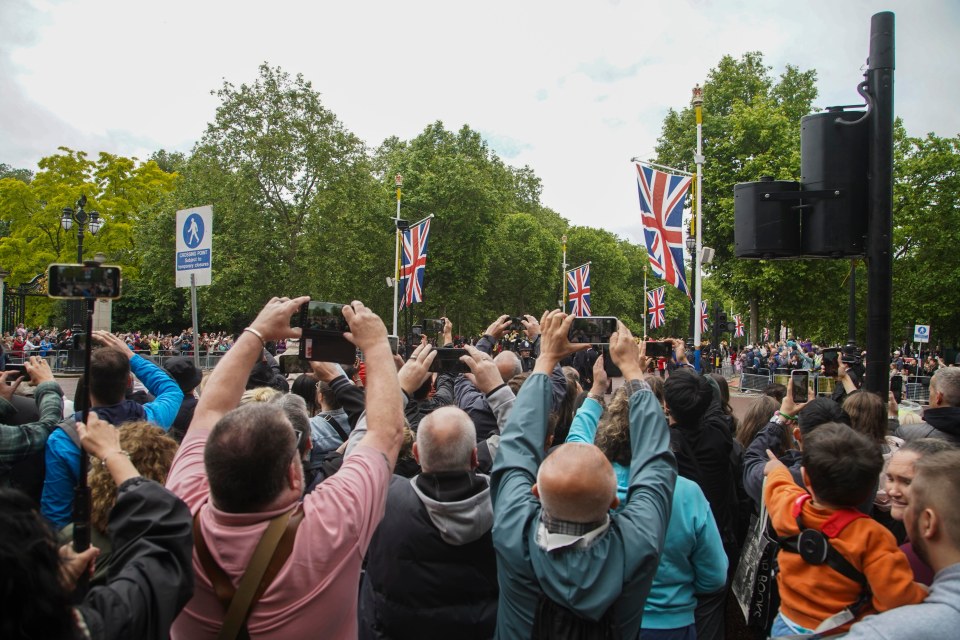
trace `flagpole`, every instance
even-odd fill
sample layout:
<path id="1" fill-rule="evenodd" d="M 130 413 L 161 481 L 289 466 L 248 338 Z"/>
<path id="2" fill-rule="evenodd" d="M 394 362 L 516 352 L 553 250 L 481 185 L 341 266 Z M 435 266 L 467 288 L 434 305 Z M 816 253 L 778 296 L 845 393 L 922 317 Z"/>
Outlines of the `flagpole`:
<path id="1" fill-rule="evenodd" d="M 397 330 L 398 308 L 398 294 L 399 268 L 400 259 L 399 255 L 400 247 L 400 228 L 399 226 L 400 218 L 402 175 L 397 173 L 395 177 L 397 206 L 394 220 L 395 224 L 395 256 L 394 267 L 393 292 L 392 335 L 398 336 Z"/>
<path id="2" fill-rule="evenodd" d="M 644 327 L 643 338 L 645 342 L 647 338 L 647 324 L 648 306 L 648 302 L 646 297 L 647 293 L 647 268 L 645 264 L 644 266 L 643 294 L 642 298 L 644 306 L 645 312 L 643 318 L 644 318 L 643 325 Z"/>
<path id="3" fill-rule="evenodd" d="M 702 151 L 702 117 L 703 89 L 697 84 L 693 90 L 693 103 L 695 110 L 697 129 L 697 149 L 694 158 L 697 167 L 696 176 L 697 188 L 696 201 L 696 253 L 694 261 L 694 266 L 697 276 L 700 276 L 702 245 L 702 182 L 704 158 Z M 701 322 L 696 322 L 694 334 L 695 358 L 695 365 L 698 371 L 700 370 L 701 348 Z M 702 278 L 697 277 L 695 284 L 695 308 L 700 312 L 702 293 Z"/>
<path id="4" fill-rule="evenodd" d="M 567 249 L 567 243 L 568 237 L 564 234 L 561 238 L 563 255 L 562 264 L 561 304 L 561 311 L 566 312 L 566 304 L 567 300 L 566 296 L 567 292 L 566 276 L 567 268 L 567 257 L 566 253 Z"/>
<path id="5" fill-rule="evenodd" d="M 645 165 L 657 169 L 661 169 L 689 177 L 696 175 L 687 171 L 668 166 L 639 159 L 638 157 L 633 157 L 630 161 L 638 164 Z"/>

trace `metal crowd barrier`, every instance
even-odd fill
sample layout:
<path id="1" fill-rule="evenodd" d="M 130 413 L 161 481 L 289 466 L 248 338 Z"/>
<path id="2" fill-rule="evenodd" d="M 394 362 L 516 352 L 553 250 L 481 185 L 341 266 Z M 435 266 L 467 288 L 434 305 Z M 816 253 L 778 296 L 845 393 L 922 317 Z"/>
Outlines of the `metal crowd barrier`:
<path id="1" fill-rule="evenodd" d="M 54 373 L 79 373 L 79 367 L 69 367 L 69 350 L 58 350 L 50 351 L 44 356 Z M 201 370 L 210 370 L 214 368 L 226 352 L 201 353 L 199 359 Z M 167 353 L 155 355 L 151 355 L 147 352 L 135 352 L 162 367 L 171 358 L 180 356 L 180 354 Z M 13 357 L 8 352 L 6 362 L 12 364 L 22 364 L 25 357 Z"/>
<path id="2" fill-rule="evenodd" d="M 909 376 L 904 380 L 903 398 L 909 400 L 922 404 L 929 404 L 929 394 L 930 376 Z"/>

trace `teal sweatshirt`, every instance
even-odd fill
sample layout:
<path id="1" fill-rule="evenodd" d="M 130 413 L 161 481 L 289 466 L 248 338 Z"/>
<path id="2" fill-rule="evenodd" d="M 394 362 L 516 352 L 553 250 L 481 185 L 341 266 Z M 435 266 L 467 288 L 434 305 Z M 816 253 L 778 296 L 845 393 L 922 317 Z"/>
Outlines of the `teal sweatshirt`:
<path id="1" fill-rule="evenodd" d="M 696 483 L 678 475 L 673 495 L 671 515 L 667 529 L 665 545 L 661 554 L 660 561 L 643 613 L 642 629 L 673 629 L 685 627 L 694 623 L 694 613 L 697 603 L 696 594 L 717 591 L 725 585 L 728 561 L 724 552 L 716 523 L 703 492 Z M 593 443 L 603 407 L 593 399 L 586 399 L 572 422 L 567 442 Z M 618 482 L 618 495 L 622 504 L 626 497 L 630 469 L 614 461 L 613 466 Z"/>
<path id="2" fill-rule="evenodd" d="M 565 547 L 549 552 L 537 545 L 536 536 L 542 507 L 531 491 L 542 458 L 551 400 L 550 378 L 542 373 L 532 374 L 521 388 L 501 437 L 501 442 L 493 469 L 491 486 L 494 504 L 493 540 L 497 555 L 500 590 L 496 637 L 504 639 L 529 638 L 540 593 L 584 617 L 597 621 L 613 605 L 615 621 L 623 638 L 636 638 L 639 634 L 644 603 L 653 581 L 669 518 L 677 467 L 670 449 L 668 428 L 657 399 L 644 382 L 631 381 L 630 415 L 632 460 L 624 509 L 612 516 L 610 527 L 587 547 Z"/>

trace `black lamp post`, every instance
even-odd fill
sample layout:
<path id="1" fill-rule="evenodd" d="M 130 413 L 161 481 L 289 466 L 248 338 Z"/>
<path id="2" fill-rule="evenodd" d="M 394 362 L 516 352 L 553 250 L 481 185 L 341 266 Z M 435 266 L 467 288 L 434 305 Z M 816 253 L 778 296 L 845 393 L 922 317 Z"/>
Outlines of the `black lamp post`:
<path id="1" fill-rule="evenodd" d="M 685 242 L 688 252 L 691 257 L 691 269 L 692 275 L 690 291 L 696 291 L 697 273 L 695 254 L 696 248 L 696 237 L 692 234 L 688 234 Z M 690 342 L 692 343 L 696 325 L 695 324 L 698 320 L 696 315 L 698 311 L 695 309 L 696 303 L 691 295 L 690 325 L 689 330 Z M 698 349 L 698 345 L 694 345 L 694 349 Z"/>
<path id="2" fill-rule="evenodd" d="M 103 226 L 104 222 L 97 211 L 85 211 L 87 200 L 85 195 L 81 195 L 76 204 L 76 210 L 68 207 L 62 210 L 61 225 L 68 232 L 76 222 L 77 229 L 77 264 L 83 264 L 83 241 L 86 228 L 94 237 Z M 72 329 L 72 336 L 80 335 L 84 324 L 87 301 L 73 300 L 69 302 L 67 323 Z M 83 367 L 82 350 L 76 347 L 81 343 L 75 339 L 68 362 L 68 368 Z"/>

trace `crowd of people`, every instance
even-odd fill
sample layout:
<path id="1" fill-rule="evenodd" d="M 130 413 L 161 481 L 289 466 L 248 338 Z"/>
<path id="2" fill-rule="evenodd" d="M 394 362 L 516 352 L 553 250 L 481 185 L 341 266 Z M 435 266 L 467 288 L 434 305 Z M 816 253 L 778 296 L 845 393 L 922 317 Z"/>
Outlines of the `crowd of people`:
<path id="1" fill-rule="evenodd" d="M 125 332 L 116 334 L 138 354 L 154 356 L 192 356 L 195 349 L 199 349 L 200 354 L 223 354 L 232 346 L 235 337 L 223 331 L 214 333 L 201 333 L 199 339 L 195 339 L 192 328 L 187 328 L 178 334 L 154 332 Z M 56 327 L 29 329 L 21 323 L 12 331 L 5 332 L 0 340 L 0 354 L 18 361 L 23 358 L 35 355 L 42 357 L 71 350 L 73 346 L 74 335 L 72 329 L 60 329 Z"/>
<path id="2" fill-rule="evenodd" d="M 573 318 L 557 310 L 518 319 L 500 315 L 477 340 L 458 339 L 446 318 L 434 343 L 425 336 L 405 358 L 393 354 L 383 321 L 359 301 L 343 307 L 349 339 L 363 356 L 352 365 L 310 360 L 307 373 L 285 375 L 275 355 L 301 334 L 289 323 L 307 298 L 272 298 L 206 376 L 185 356 L 156 363 L 139 347 L 159 337 L 94 332 L 97 347 L 75 397 L 68 400 L 41 354 L 24 354 L 30 389 L 17 370 L 0 373 L 0 608 L 0 638 L 638 638 L 658 640 L 752 637 L 953 638 L 960 619 L 960 367 L 939 366 L 930 379 L 930 402 L 922 416 L 899 414 L 895 399 L 866 392 L 841 361 L 836 397 L 800 398 L 773 386 L 736 417 L 725 377 L 695 371 L 682 340 L 673 340 L 660 368 L 622 322 L 602 347 L 569 339 Z M 816 348 L 786 343 L 749 350 L 816 370 Z M 83 456 L 89 456 L 90 514 L 74 510 Z M 457 366 L 437 367 L 438 346 L 464 348 Z M 77 552 L 70 538 L 89 525 L 93 545 Z"/>

